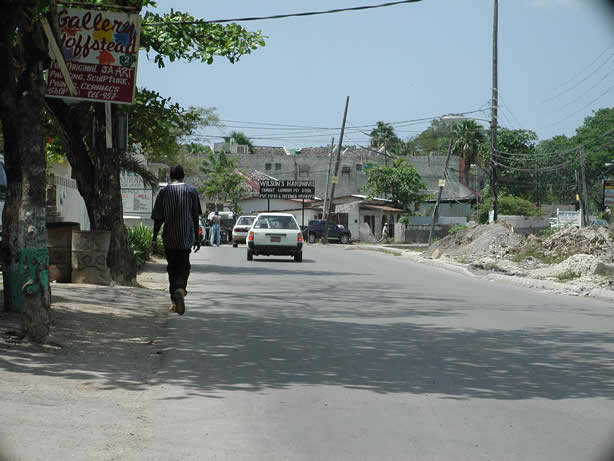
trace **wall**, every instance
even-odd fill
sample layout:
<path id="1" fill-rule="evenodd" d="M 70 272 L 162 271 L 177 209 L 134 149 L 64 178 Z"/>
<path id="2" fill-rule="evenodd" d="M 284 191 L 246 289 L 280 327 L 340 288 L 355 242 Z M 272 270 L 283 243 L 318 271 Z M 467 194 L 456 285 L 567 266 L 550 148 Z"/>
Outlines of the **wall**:
<path id="1" fill-rule="evenodd" d="M 460 225 L 464 225 L 467 223 L 467 219 L 464 217 L 457 217 L 441 216 L 441 214 L 438 218 L 437 223 L 443 225 L 449 224 L 453 225 L 455 224 Z M 409 224 L 414 225 L 426 225 L 430 226 L 432 223 L 432 216 L 410 216 L 408 218 Z"/>
<path id="2" fill-rule="evenodd" d="M 550 223 L 548 217 L 518 216 L 499 215 L 498 220 L 512 226 L 515 233 L 524 235 L 533 234 L 545 229 L 550 229 Z"/>
<path id="3" fill-rule="evenodd" d="M 246 199 L 239 202 L 243 214 L 256 214 L 261 212 L 286 210 L 291 209 L 295 209 L 298 207 L 302 207 L 302 203 L 291 200 L 275 199 L 268 200 L 266 199 L 252 198 L 254 199 Z M 306 209 L 309 207 L 306 203 Z"/>
<path id="4" fill-rule="evenodd" d="M 351 233 L 351 240 L 360 240 L 360 221 L 361 223 L 359 208 L 359 202 L 353 202 L 349 203 L 340 203 L 335 205 L 335 213 L 347 213 L 348 217 L 348 229 Z"/>
<path id="5" fill-rule="evenodd" d="M 295 155 L 286 155 L 283 148 L 276 148 L 256 147 L 256 154 L 228 154 L 229 156 L 238 159 L 239 168 L 244 171 L 257 170 L 278 179 L 313 179 L 315 183 L 315 195 L 323 200 L 325 194 L 329 161 L 330 157 L 326 148 L 306 148 Z M 364 171 L 364 165 L 369 162 L 380 164 L 384 164 L 384 158 L 380 155 L 365 149 L 356 149 L 341 156 L 341 161 L 335 193 L 336 197 L 360 193 L 362 185 L 366 182 L 366 175 Z M 332 158 L 331 175 L 333 176 L 336 156 Z M 349 167 L 349 173 L 342 173 L 343 167 Z M 266 171 L 266 164 L 271 164 L 272 168 Z M 360 172 L 355 166 L 360 164 Z M 279 164 L 279 170 L 275 166 Z"/>
<path id="6" fill-rule="evenodd" d="M 76 181 L 68 177 L 60 176 L 53 174 L 48 179 L 47 203 L 48 207 L 48 222 L 74 222 L 80 224 L 80 230 L 90 230 L 90 222 L 85 203 L 77 187 Z"/>

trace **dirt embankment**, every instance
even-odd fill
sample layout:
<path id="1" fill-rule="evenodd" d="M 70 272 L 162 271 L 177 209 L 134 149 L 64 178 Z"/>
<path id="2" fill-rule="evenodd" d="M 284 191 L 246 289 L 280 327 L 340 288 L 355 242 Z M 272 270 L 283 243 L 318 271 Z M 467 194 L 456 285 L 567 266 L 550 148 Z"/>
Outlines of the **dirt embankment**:
<path id="1" fill-rule="evenodd" d="M 505 274 L 567 283 L 576 285 L 580 288 L 610 288 L 614 277 L 614 229 L 608 227 L 564 228 L 553 233 L 539 236 L 531 235 L 527 237 L 514 233 L 512 227 L 502 224 L 473 226 L 446 237 L 432 245 L 422 256 L 432 258 L 444 258 L 467 265 L 476 272 L 493 271 Z"/>

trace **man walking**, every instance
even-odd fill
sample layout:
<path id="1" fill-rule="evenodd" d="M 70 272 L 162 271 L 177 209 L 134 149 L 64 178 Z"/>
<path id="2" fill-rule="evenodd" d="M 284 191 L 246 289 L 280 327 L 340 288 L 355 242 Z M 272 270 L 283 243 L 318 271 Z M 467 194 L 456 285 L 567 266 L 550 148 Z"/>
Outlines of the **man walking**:
<path id="1" fill-rule="evenodd" d="M 199 228 L 199 217 L 202 211 L 198 194 L 195 188 L 183 183 L 184 171 L 182 165 L 176 165 L 170 169 L 171 183 L 161 190 L 157 196 L 151 217 L 154 221 L 153 238 L 153 243 L 154 248 L 161 225 L 165 224 L 162 233 L 169 283 L 169 291 L 171 299 L 170 311 L 176 311 L 179 315 L 183 315 L 185 311 L 185 303 L 184 299 L 187 294 L 186 289 L 191 267 L 189 257 L 192 247 L 196 253 L 200 249 Z"/>
<path id="2" fill-rule="evenodd" d="M 211 229 L 211 236 L 210 243 L 213 247 L 215 243 L 219 248 L 221 238 L 220 234 L 221 218 L 217 209 L 211 219 L 212 226 Z"/>

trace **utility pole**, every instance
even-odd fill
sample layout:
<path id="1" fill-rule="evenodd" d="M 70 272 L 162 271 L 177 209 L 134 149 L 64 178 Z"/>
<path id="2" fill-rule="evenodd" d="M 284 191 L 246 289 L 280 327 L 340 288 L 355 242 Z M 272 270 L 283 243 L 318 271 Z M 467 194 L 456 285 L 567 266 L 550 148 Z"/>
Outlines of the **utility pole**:
<path id="1" fill-rule="evenodd" d="M 582 184 L 582 195 L 581 199 L 582 209 L 582 226 L 585 227 L 589 226 L 589 220 L 588 197 L 585 173 L 585 156 L 584 147 L 580 145 L 581 176 Z"/>
<path id="2" fill-rule="evenodd" d="M 439 190 L 435 207 L 433 212 L 431 228 L 429 233 L 428 242 L 428 246 L 430 246 L 432 242 L 432 238 L 435 226 L 438 220 L 439 214 L 439 207 L 443 189 L 445 186 L 445 178 L 447 174 L 448 165 L 452 150 L 452 140 L 450 140 L 446 159 L 444 169 L 444 179 L 439 179 Z"/>
<path id="3" fill-rule="evenodd" d="M 334 146 L 334 135 L 332 138 L 331 145 L 329 153 L 329 158 L 327 176 L 326 187 L 323 205 L 322 213 L 322 217 L 325 221 L 327 218 L 327 208 L 328 194 L 330 182 L 330 177 L 332 162 Z"/>
<path id="4" fill-rule="evenodd" d="M 338 178 L 338 174 L 340 165 L 341 152 L 345 128 L 350 97 L 347 96 L 342 126 L 341 128 L 340 139 L 337 150 L 337 156 L 335 166 L 334 175 L 332 176 L 336 179 L 332 183 L 331 191 L 330 196 L 330 200 L 328 206 L 327 217 L 325 222 L 324 233 L 322 239 L 323 243 L 327 243 L 328 235 L 328 219 L 331 214 L 333 210 L 334 204 L 334 194 Z"/>
<path id="5" fill-rule="evenodd" d="M 497 131 L 498 91 L 498 69 L 497 65 L 498 57 L 498 0 L 494 0 L 493 35 L 492 73 L 492 79 L 491 124 L 491 137 L 490 182 L 491 204 L 493 212 L 493 220 L 497 221 L 498 217 L 497 202 L 497 166 L 495 160 L 495 154 L 497 146 Z"/>

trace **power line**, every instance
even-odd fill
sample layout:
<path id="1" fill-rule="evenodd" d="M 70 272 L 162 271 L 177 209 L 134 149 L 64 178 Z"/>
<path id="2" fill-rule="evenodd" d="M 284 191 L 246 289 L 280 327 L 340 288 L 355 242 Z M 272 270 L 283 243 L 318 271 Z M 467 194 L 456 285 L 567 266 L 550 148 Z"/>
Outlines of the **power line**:
<path id="1" fill-rule="evenodd" d="M 550 124 L 550 126 L 555 125 L 567 120 L 575 115 L 580 112 L 584 110 L 596 102 L 604 96 L 614 89 L 614 86 L 611 86 L 604 92 L 587 104 L 576 111 L 563 118 L 556 122 Z"/>
<path id="2" fill-rule="evenodd" d="M 556 110 L 558 111 L 562 110 L 581 99 L 600 84 L 607 78 L 614 73 L 614 68 L 613 68 L 598 81 L 592 86 L 584 92 L 579 96 L 560 107 Z M 613 55 L 611 56 L 614 56 L 614 52 Z"/>
<path id="3" fill-rule="evenodd" d="M 189 25 L 210 24 L 214 24 L 236 22 L 243 22 L 265 20 L 278 19 L 329 14 L 352 11 L 366 10 L 371 9 L 388 7 L 403 4 L 412 3 L 416 3 L 422 0 L 403 0 L 399 1 L 391 2 L 373 5 L 333 9 L 321 11 L 316 11 L 266 16 L 237 18 L 231 19 L 204 20 L 168 22 L 148 23 L 142 25 L 145 27 L 152 27 L 176 25 Z"/>
<path id="4" fill-rule="evenodd" d="M 557 94 L 542 101 L 544 103 L 556 99 L 565 94 L 575 89 L 585 81 L 601 69 L 604 65 L 608 63 L 610 59 L 614 56 L 614 52 L 609 54 L 609 56 L 598 68 L 594 70 L 587 76 L 569 88 Z M 603 51 L 600 54 L 591 64 L 587 66 L 579 72 L 566 83 L 561 86 L 565 86 L 570 83 L 578 77 L 585 71 L 590 68 L 605 54 L 614 46 L 614 44 L 612 44 Z"/>

